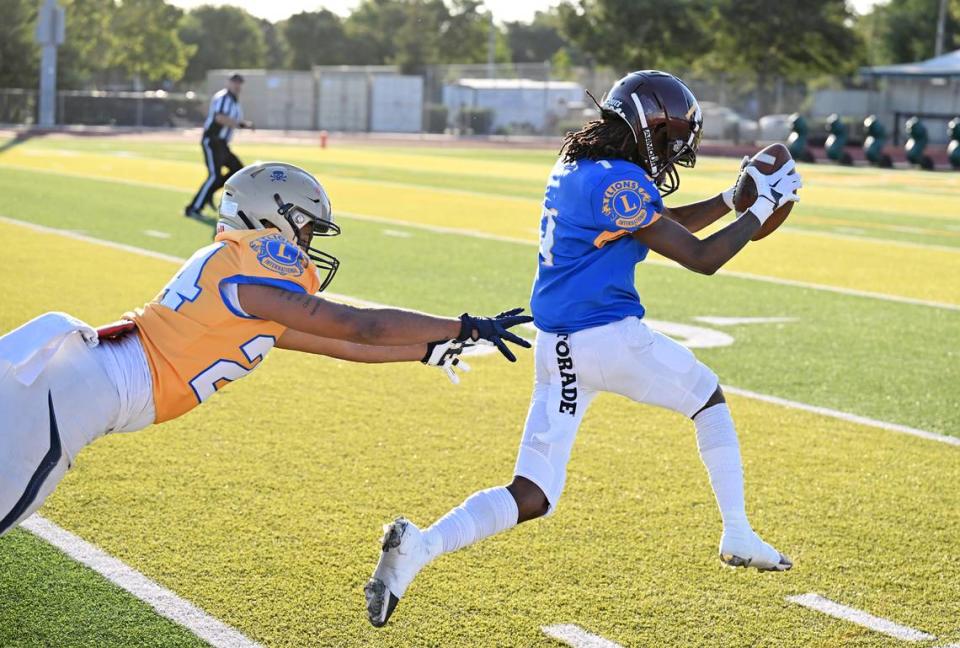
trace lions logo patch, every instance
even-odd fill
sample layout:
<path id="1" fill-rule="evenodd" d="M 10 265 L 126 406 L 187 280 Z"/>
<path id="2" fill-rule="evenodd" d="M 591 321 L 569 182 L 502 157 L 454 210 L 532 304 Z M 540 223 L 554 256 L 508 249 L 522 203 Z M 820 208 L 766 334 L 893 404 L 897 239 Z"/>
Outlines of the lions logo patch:
<path id="1" fill-rule="evenodd" d="M 624 179 L 611 182 L 604 191 L 601 209 L 603 215 L 611 219 L 617 226 L 627 229 L 642 227 L 650 223 L 654 216 L 650 203 L 651 198 L 648 192 L 636 180 Z"/>
<path id="2" fill-rule="evenodd" d="M 265 268 L 283 276 L 301 276 L 305 270 L 302 261 L 302 252 L 298 247 L 288 241 L 281 234 L 273 234 L 256 239 L 249 244 L 256 253 L 258 262 Z"/>

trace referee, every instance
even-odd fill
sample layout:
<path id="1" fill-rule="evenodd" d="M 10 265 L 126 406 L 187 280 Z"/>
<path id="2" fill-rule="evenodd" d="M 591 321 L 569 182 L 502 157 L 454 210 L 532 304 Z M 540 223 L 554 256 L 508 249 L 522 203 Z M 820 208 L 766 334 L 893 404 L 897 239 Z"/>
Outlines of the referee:
<path id="1" fill-rule="evenodd" d="M 228 147 L 235 128 L 253 128 L 253 123 L 244 119 L 238 97 L 243 87 L 244 79 L 242 75 L 235 73 L 229 77 L 225 88 L 215 93 L 211 100 L 208 116 L 205 122 L 201 142 L 205 163 L 208 175 L 191 202 L 185 209 L 185 216 L 193 218 L 201 218 L 204 205 L 208 205 L 215 210 L 212 200 L 214 192 L 221 188 L 229 177 L 244 166 Z M 223 172 L 225 166 L 227 171 Z"/>

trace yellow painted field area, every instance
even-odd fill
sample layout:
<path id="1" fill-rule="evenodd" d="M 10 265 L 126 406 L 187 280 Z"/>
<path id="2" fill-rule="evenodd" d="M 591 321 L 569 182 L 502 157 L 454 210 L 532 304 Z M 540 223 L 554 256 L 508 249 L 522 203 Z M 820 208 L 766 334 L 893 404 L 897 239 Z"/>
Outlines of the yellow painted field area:
<path id="1" fill-rule="evenodd" d="M 324 174 L 323 162 L 387 167 L 422 172 L 426 184 L 431 173 L 492 177 L 544 178 L 548 167 L 525 162 L 492 163 L 460 158 L 412 154 L 383 153 L 367 148 L 319 150 L 307 147 L 277 147 L 277 158 L 285 153 L 316 162 L 310 168 L 320 176 L 331 195 L 335 210 L 422 225 L 458 229 L 536 241 L 539 218 L 539 192 L 526 198 L 369 179 L 358 179 Z M 931 281 L 931 277 L 960 276 L 960 252 L 931 246 L 911 246 L 890 242 L 784 230 L 742 252 L 727 268 L 753 274 L 960 305 L 960 282 Z M 897 171 L 841 170 L 809 164 L 803 168 L 806 185 L 801 202 L 788 223 L 799 224 L 808 215 L 812 223 L 843 219 L 820 210 L 842 208 L 877 211 L 888 215 L 902 213 L 904 227 L 917 217 L 937 219 L 943 225 L 923 230 L 932 235 L 955 238 L 960 231 L 960 181 L 944 173 L 933 177 L 916 172 Z M 0 154 L 0 165 L 181 189 L 188 196 L 201 181 L 202 167 L 197 163 L 64 150 L 31 149 L 29 143 Z M 706 159 L 694 171 L 685 173 L 683 199 L 716 193 L 732 182 L 736 161 Z M 886 222 L 875 226 L 892 237 L 898 224 Z M 889 187 L 893 183 L 911 185 L 910 191 Z M 255 150 L 265 154 L 271 150 L 259 147 Z"/>

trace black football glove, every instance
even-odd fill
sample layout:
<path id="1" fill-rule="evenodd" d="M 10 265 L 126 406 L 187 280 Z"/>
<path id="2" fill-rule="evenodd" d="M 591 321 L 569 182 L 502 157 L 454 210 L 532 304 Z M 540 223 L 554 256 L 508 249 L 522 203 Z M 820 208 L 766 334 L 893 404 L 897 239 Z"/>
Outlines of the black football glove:
<path id="1" fill-rule="evenodd" d="M 484 340 L 495 345 L 505 358 L 512 362 L 516 362 L 516 357 L 506 345 L 504 340 L 525 348 L 530 348 L 532 344 L 507 330 L 515 326 L 533 321 L 532 317 L 525 315 L 520 315 L 524 308 L 516 308 L 499 314 L 493 317 L 475 317 L 465 313 L 460 316 L 461 326 L 460 332 L 456 339 L 462 341 L 470 340 L 475 341 Z"/>

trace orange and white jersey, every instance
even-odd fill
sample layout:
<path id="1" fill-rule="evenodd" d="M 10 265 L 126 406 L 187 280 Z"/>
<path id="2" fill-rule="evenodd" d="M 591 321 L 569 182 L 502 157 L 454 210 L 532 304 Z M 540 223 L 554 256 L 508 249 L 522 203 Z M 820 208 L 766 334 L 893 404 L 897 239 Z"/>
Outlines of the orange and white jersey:
<path id="1" fill-rule="evenodd" d="M 262 284 L 308 294 L 316 293 L 320 283 L 317 271 L 303 252 L 274 229 L 223 232 L 217 235 L 214 243 L 197 251 L 154 300 L 123 317 L 136 323 L 151 370 L 157 423 L 176 418 L 201 403 L 225 384 L 246 375 L 260 363 L 286 328 L 281 325 L 248 315 L 241 309 L 237 296 L 238 284 Z"/>

